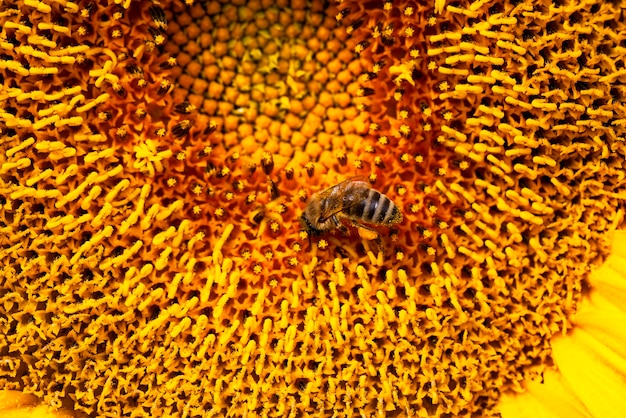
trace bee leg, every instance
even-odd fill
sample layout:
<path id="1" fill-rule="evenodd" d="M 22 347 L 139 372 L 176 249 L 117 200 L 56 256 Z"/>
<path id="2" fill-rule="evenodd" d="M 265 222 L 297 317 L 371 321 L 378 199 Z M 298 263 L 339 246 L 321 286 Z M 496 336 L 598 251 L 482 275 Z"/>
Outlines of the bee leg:
<path id="1" fill-rule="evenodd" d="M 379 234 L 379 236 L 375 239 L 378 249 L 378 251 L 382 253 L 384 257 L 385 251 L 385 247 L 382 239 Z"/>
<path id="2" fill-rule="evenodd" d="M 359 235 L 362 239 L 369 240 L 375 240 L 378 251 L 384 253 L 384 246 L 383 241 L 380 235 L 377 231 L 371 228 L 353 221 L 352 224 L 357 228 Z"/>
<path id="3" fill-rule="evenodd" d="M 376 230 L 364 225 L 359 223 L 355 221 L 352 221 L 352 225 L 357 229 L 359 235 L 362 239 L 371 240 L 377 239 L 379 236 L 378 232 Z"/>
<path id="4" fill-rule="evenodd" d="M 339 230 L 343 236 L 348 236 L 349 234 L 349 232 L 346 226 L 341 223 L 336 216 L 332 216 L 331 218 L 333 221 L 335 228 Z"/>

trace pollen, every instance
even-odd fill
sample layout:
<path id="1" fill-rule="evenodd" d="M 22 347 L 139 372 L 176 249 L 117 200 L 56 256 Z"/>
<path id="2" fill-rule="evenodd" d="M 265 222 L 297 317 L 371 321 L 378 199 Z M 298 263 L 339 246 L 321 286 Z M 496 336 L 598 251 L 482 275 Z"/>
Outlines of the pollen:
<path id="1" fill-rule="evenodd" d="M 194 195 L 199 195 L 202 193 L 203 189 L 201 185 L 195 184 L 197 185 L 192 186 L 192 188 L 191 190 Z"/>
<path id="2" fill-rule="evenodd" d="M 161 90 L 165 91 L 169 89 L 171 86 L 171 82 L 168 80 L 166 79 L 164 79 L 160 81 L 160 86 Z"/>

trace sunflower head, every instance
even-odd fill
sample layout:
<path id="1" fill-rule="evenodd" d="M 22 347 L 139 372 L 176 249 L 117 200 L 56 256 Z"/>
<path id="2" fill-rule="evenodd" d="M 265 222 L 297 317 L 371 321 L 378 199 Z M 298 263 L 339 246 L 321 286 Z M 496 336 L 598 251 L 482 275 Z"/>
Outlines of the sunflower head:
<path id="1" fill-rule="evenodd" d="M 0 9 L 1 82 L 0 197 L 0 276 L 5 316 L 0 319 L 1 386 L 39 395 L 55 407 L 67 402 L 89 415 L 323 414 L 490 415 L 502 391 L 520 388 L 525 377 L 539 375 L 550 362 L 549 337 L 567 329 L 589 269 L 603 260 L 608 250 L 603 233 L 623 224 L 623 142 L 620 10 L 612 3 L 530 4 L 375 2 L 234 1 L 91 4 L 24 2 Z M 316 193 L 358 175 L 397 206 L 389 225 L 375 227 L 385 252 L 368 239 L 317 228 L 306 209 Z"/>

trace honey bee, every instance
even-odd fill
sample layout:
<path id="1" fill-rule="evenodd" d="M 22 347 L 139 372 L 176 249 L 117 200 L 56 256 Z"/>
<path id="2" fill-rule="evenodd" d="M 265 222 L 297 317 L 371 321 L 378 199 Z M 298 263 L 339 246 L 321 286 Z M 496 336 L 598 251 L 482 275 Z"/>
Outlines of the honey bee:
<path id="1" fill-rule="evenodd" d="M 321 192 L 314 194 L 309 200 L 300 220 L 303 230 L 311 236 L 316 236 L 334 229 L 346 229 L 339 219 L 345 219 L 351 221 L 352 225 L 356 227 L 361 238 L 369 240 L 377 239 L 379 235 L 374 229 L 363 224 L 390 226 L 402 221 L 403 216 L 395 203 L 385 195 L 371 188 L 367 178 L 358 176 L 346 180 Z"/>

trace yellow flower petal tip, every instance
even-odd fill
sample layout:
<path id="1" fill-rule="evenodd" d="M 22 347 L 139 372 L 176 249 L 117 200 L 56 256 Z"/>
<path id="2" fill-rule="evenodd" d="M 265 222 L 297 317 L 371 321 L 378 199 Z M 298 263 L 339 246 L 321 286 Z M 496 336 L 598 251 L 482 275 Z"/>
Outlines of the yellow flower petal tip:
<path id="1" fill-rule="evenodd" d="M 560 418 L 564 417 L 573 418 L 592 418 L 592 416 L 577 396 L 563 381 L 563 377 L 555 371 L 549 370 L 544 373 L 542 382 L 529 381 L 526 385 L 526 392 L 519 394 L 504 393 L 500 399 L 499 410 L 503 418 Z"/>
<path id="2" fill-rule="evenodd" d="M 65 410 L 61 410 L 43 405 L 40 399 L 33 395 L 24 393 L 19 391 L 9 390 L 0 390 L 0 415 L 3 418 L 71 418 L 75 415 Z"/>
<path id="3" fill-rule="evenodd" d="M 567 335 L 554 337 L 551 342 L 552 356 L 557 370 L 545 370 L 542 382 L 530 381 L 525 384 L 526 392 L 517 394 L 505 393 L 498 406 L 503 418 L 528 417 L 590 417 L 625 417 L 626 369 L 626 301 L 624 297 L 626 286 L 626 255 L 623 250 L 626 244 L 626 231 L 618 231 L 614 234 L 613 251 L 604 264 L 590 275 L 590 291 L 582 302 L 580 310 L 572 319 L 574 327 Z"/>
<path id="4" fill-rule="evenodd" d="M 626 252 L 623 250 L 626 249 L 626 235 L 621 231 L 614 238 L 612 254 L 601 268 L 591 273 L 590 281 L 593 289 L 597 291 L 599 296 L 605 298 L 617 307 L 621 308 L 626 307 Z"/>

